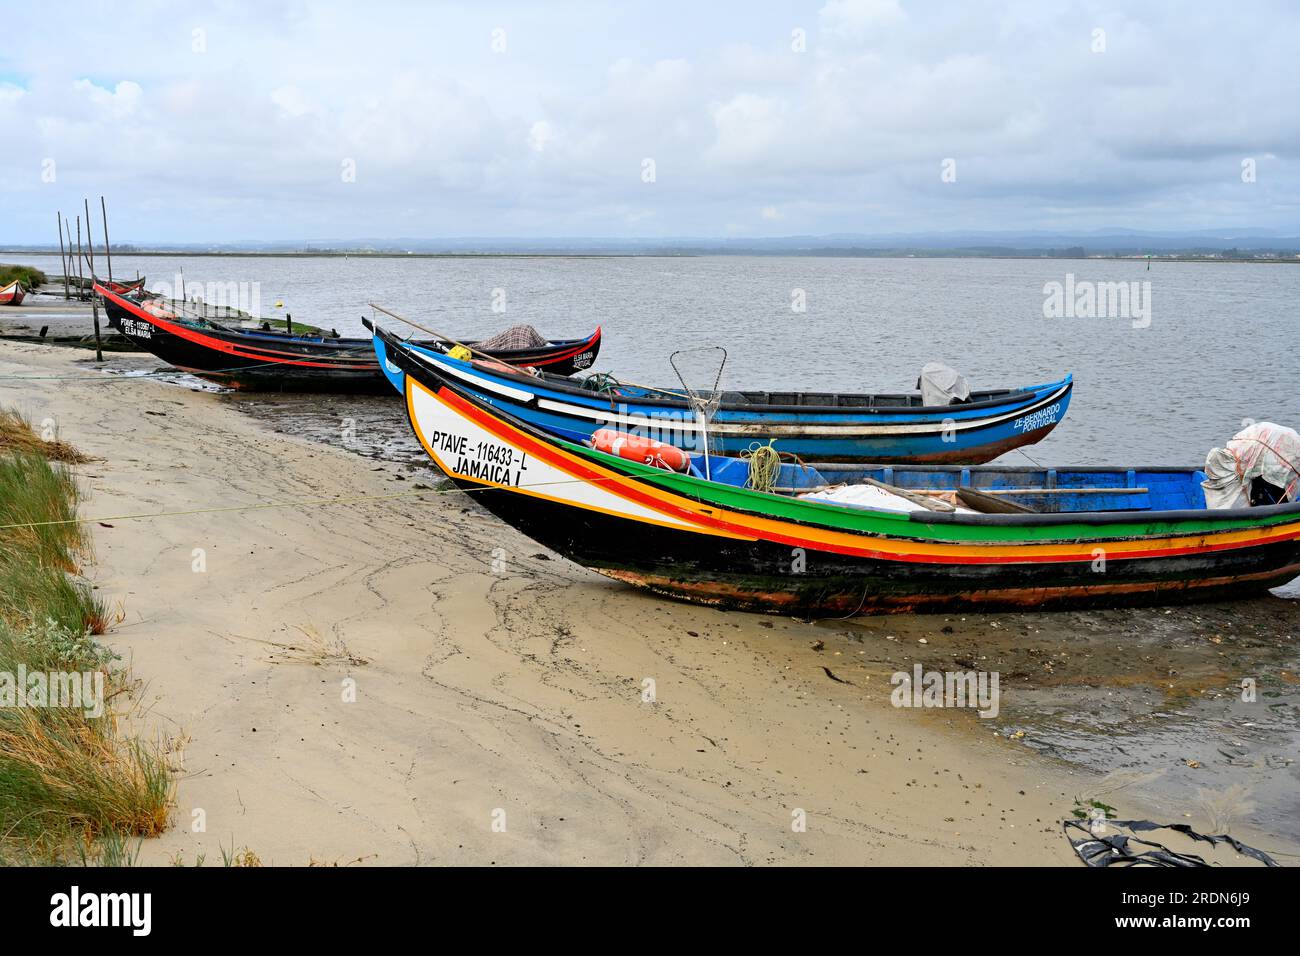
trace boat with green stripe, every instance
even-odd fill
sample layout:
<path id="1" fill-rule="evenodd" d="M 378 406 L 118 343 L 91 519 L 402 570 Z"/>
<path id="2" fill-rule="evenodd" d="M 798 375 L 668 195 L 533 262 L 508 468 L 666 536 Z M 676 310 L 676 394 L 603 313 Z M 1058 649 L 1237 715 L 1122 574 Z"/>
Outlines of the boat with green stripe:
<path id="1" fill-rule="evenodd" d="M 1164 604 L 1259 595 L 1300 575 L 1300 503 L 1207 511 L 1196 468 L 1024 468 L 921 466 L 902 468 L 784 463 L 772 472 L 772 491 L 755 490 L 745 460 L 714 457 L 707 465 L 695 455 L 687 473 L 670 472 L 549 435 L 478 398 L 437 366 L 388 336 L 387 373 L 400 381 L 410 424 L 425 450 L 451 481 L 504 521 L 558 553 L 599 573 L 673 597 L 732 608 L 807 615 L 970 609 L 1031 609 Z"/>

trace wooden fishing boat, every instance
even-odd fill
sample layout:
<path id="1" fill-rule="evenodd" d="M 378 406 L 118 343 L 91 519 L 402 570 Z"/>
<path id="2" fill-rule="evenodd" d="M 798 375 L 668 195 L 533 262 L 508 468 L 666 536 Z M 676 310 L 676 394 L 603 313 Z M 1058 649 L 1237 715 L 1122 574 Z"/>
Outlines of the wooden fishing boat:
<path id="1" fill-rule="evenodd" d="M 927 466 L 904 468 L 782 465 L 772 492 L 755 490 L 739 478 L 745 461 L 711 459 L 712 481 L 701 478 L 702 456 L 693 456 L 688 474 L 669 471 L 560 439 L 477 397 L 458 377 L 399 342 L 389 341 L 387 362 L 401 382 L 410 425 L 437 467 L 482 506 L 534 540 L 594 571 L 671 597 L 739 609 L 797 614 L 842 616 L 878 612 L 1087 607 L 1174 603 L 1260 594 L 1300 575 L 1300 503 L 1207 512 L 1199 481 L 1204 474 L 1192 468 L 1074 468 L 1061 470 Z M 845 503 L 827 480 L 843 489 L 869 489 L 878 495 L 869 507 Z M 979 506 L 928 510 L 947 495 Z"/>
<path id="2" fill-rule="evenodd" d="M 177 368 L 229 387 L 256 390 L 391 394 L 369 339 L 316 335 L 299 335 L 280 331 L 237 328 L 185 313 L 179 304 L 141 295 L 125 296 L 97 283 L 94 289 L 104 303 L 109 322 L 136 345 Z M 600 328 L 584 339 L 550 342 L 545 349 L 507 350 L 492 354 L 501 362 L 521 362 L 545 367 L 574 370 L 592 362 L 600 347 Z M 423 346 L 435 351 L 439 343 L 424 342 Z"/>
<path id="3" fill-rule="evenodd" d="M 25 292 L 20 282 L 16 280 L 0 289 L 0 305 L 21 305 L 25 296 Z"/>
<path id="4" fill-rule="evenodd" d="M 599 429 L 612 427 L 635 434 L 645 434 L 688 451 L 713 451 L 737 456 L 756 442 L 775 440 L 777 450 L 811 460 L 980 464 L 1013 449 L 1041 441 L 1065 416 L 1072 392 L 1072 377 L 1041 385 L 972 392 L 968 402 L 938 406 L 923 406 L 920 394 L 853 394 L 798 392 L 724 392 L 714 417 L 705 425 L 683 392 L 609 383 L 605 376 L 598 392 L 572 380 L 523 374 L 500 366 L 451 358 L 442 351 L 423 348 L 416 344 L 412 353 L 452 377 L 475 396 L 557 436 L 583 442 Z M 390 336 L 380 331 L 375 338 L 375 349 L 382 365 Z M 400 380 L 390 372 L 390 380 L 400 389 Z"/>
<path id="5" fill-rule="evenodd" d="M 104 283 L 105 286 L 115 292 L 122 295 L 130 295 L 138 292 L 142 292 L 147 281 L 145 277 L 141 277 L 125 282 L 119 282 L 109 281 Z"/>

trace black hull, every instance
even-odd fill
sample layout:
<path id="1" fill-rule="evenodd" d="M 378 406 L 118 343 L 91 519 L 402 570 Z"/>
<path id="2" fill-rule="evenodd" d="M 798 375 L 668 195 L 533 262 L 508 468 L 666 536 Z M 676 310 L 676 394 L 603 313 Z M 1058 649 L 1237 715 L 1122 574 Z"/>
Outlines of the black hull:
<path id="1" fill-rule="evenodd" d="M 135 310 L 130 300 L 110 294 L 101 295 L 110 325 L 136 346 L 175 367 L 226 387 L 258 391 L 311 392 L 393 396 L 394 392 L 379 367 L 370 338 L 309 339 L 276 332 L 245 333 L 220 327 L 196 328 L 155 321 L 145 309 Z M 556 374 L 568 374 L 590 365 L 599 351 L 601 336 L 600 329 L 586 339 L 552 343 L 545 348 L 489 352 L 497 360 L 513 364 L 536 364 Z"/>
<path id="2" fill-rule="evenodd" d="M 454 477 L 453 482 L 494 515 L 557 553 L 600 574 L 676 599 L 736 610 L 812 616 L 974 610 L 1040 610 L 1151 606 L 1254 597 L 1300 576 L 1300 541 L 1175 558 L 1164 557 L 1110 561 L 1102 574 L 1075 563 L 928 565 L 856 557 L 805 548 L 801 571 L 796 572 L 795 549 L 771 542 L 704 539 L 697 533 L 653 525 L 484 486 Z"/>

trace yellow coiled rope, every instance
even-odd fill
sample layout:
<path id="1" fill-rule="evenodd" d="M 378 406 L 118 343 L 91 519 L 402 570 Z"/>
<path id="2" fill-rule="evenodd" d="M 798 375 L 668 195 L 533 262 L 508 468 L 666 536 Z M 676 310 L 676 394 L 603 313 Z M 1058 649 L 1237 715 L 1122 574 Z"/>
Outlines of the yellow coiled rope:
<path id="1" fill-rule="evenodd" d="M 780 455 L 774 447 L 774 440 L 770 440 L 766 445 L 756 443 L 741 454 L 742 460 L 748 461 L 749 469 L 746 487 L 762 492 L 770 493 L 774 491 L 779 477 L 781 464 Z"/>

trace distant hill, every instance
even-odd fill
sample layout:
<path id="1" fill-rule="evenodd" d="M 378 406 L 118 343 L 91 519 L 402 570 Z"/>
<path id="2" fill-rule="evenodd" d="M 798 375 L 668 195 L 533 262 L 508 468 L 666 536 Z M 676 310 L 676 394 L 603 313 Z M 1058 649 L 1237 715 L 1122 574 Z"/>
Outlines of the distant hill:
<path id="1" fill-rule="evenodd" d="M 1288 236 L 1261 229 L 1238 228 L 1189 232 L 1150 232 L 1120 228 L 1075 233 L 1035 231 L 1017 232 L 976 231 L 939 233 L 847 234 L 771 237 L 682 237 L 654 238 L 570 237 L 517 238 L 513 237 L 376 238 L 169 243 L 153 243 L 143 240 L 113 243 L 116 254 L 339 255 L 750 255 L 976 257 L 1027 257 L 1148 256 L 1223 259 L 1295 259 L 1300 256 L 1300 236 Z M 57 253 L 57 245 L 11 246 L 6 252 Z"/>

